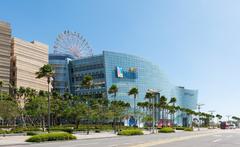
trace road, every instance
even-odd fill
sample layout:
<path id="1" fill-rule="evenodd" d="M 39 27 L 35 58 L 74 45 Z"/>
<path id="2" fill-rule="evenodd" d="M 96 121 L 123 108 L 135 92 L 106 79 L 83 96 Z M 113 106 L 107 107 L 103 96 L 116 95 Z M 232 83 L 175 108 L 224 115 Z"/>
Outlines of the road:
<path id="1" fill-rule="evenodd" d="M 196 132 L 181 132 L 170 134 L 159 134 L 139 136 L 121 137 L 110 138 L 98 139 L 80 140 L 70 141 L 56 142 L 44 143 L 40 143 L 25 145 L 27 147 L 159 147 L 157 146 L 166 147 L 221 147 L 240 147 L 240 130 L 234 129 L 236 130 L 215 130 Z M 24 146 L 19 146 L 22 147 Z"/>

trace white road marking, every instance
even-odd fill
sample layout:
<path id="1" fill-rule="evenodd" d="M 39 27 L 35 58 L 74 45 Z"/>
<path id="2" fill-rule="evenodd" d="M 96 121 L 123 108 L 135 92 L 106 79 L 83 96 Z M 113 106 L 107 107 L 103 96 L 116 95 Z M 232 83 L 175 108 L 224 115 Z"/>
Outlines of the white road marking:
<path id="1" fill-rule="evenodd" d="M 217 139 L 212 142 L 215 143 L 221 141 L 223 139 Z"/>
<path id="2" fill-rule="evenodd" d="M 215 137 L 222 137 L 222 135 L 218 134 L 216 135 L 212 135 Z"/>

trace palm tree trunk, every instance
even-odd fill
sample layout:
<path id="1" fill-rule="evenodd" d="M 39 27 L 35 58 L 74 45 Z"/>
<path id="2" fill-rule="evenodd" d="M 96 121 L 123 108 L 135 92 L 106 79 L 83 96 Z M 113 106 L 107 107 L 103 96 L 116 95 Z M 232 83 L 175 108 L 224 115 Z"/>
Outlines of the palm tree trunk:
<path id="1" fill-rule="evenodd" d="M 50 79 L 48 76 L 48 134 L 50 131 L 50 95 L 49 90 L 50 92 L 49 87 Z"/>
<path id="2" fill-rule="evenodd" d="M 134 119 L 136 119 L 136 95 L 134 95 Z"/>
<path id="3" fill-rule="evenodd" d="M 23 112 L 23 109 L 21 113 L 21 118 L 23 123 L 23 127 L 26 127 L 26 124 Z"/>
<path id="4" fill-rule="evenodd" d="M 115 106 L 113 109 L 114 113 L 113 111 L 114 115 L 113 113 L 114 117 L 113 115 L 114 118 L 113 119 L 113 125 L 114 133 L 116 133 L 116 113 Z M 116 99 L 116 93 L 114 93 L 114 102 Z"/>

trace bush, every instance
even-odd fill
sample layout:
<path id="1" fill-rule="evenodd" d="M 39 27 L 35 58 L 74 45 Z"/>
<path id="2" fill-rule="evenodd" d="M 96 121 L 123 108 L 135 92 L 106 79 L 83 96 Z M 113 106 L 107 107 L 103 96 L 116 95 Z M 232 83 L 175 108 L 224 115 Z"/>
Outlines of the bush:
<path id="1" fill-rule="evenodd" d="M 184 131 L 193 131 L 193 128 L 185 128 Z"/>
<path id="2" fill-rule="evenodd" d="M 35 131 L 41 131 L 41 129 L 40 128 L 32 127 L 18 127 L 20 128 L 15 128 L 10 131 L 10 133 L 21 133 Z"/>
<path id="3" fill-rule="evenodd" d="M 26 140 L 26 142 L 42 142 L 49 141 L 64 140 L 72 140 L 77 138 L 71 134 L 64 132 L 51 132 L 53 133 L 43 134 L 35 135 Z"/>
<path id="4" fill-rule="evenodd" d="M 0 134 L 8 134 L 8 131 L 7 131 L 0 129 Z"/>
<path id="5" fill-rule="evenodd" d="M 33 132 L 31 131 L 26 133 L 28 137 L 29 136 L 33 136 L 39 134 L 37 132 Z"/>
<path id="6" fill-rule="evenodd" d="M 168 127 L 163 127 L 165 128 L 161 128 L 158 132 L 161 133 L 174 133 L 176 131 L 172 128 Z"/>
<path id="7" fill-rule="evenodd" d="M 142 130 L 138 129 L 126 129 L 128 130 L 123 130 L 118 133 L 118 135 L 130 136 L 135 135 L 143 135 L 143 134 Z"/>
<path id="8" fill-rule="evenodd" d="M 184 127 L 177 127 L 174 129 L 179 130 L 184 130 L 186 128 Z"/>
<path id="9" fill-rule="evenodd" d="M 72 129 L 74 128 L 64 127 L 54 127 L 49 129 L 52 131 L 61 131 L 66 132 L 72 134 L 74 130 Z"/>
<path id="10" fill-rule="evenodd" d="M 95 129 L 95 133 L 100 133 L 101 132 L 100 129 Z"/>

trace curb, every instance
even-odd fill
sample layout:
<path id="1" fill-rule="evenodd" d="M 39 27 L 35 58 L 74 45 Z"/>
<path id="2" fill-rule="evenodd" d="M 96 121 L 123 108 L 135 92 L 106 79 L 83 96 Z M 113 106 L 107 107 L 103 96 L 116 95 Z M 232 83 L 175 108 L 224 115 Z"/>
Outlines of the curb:
<path id="1" fill-rule="evenodd" d="M 23 142 L 25 143 L 20 143 L 12 144 L 0 145 L 0 147 L 11 146 L 25 145 L 31 145 L 31 143 Z"/>

